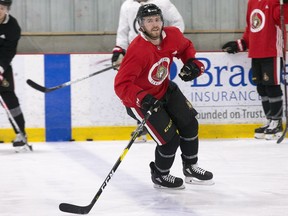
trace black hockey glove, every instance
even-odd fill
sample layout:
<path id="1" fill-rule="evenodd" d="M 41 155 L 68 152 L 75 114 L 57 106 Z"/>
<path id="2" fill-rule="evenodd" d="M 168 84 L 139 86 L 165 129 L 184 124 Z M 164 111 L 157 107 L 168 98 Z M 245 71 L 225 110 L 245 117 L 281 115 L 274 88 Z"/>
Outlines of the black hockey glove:
<path id="1" fill-rule="evenodd" d="M 112 52 L 112 60 L 111 58 L 113 68 L 114 70 L 118 70 L 123 58 L 126 53 L 125 49 L 120 48 L 122 47 L 116 46 L 115 46 Z"/>
<path id="2" fill-rule="evenodd" d="M 191 60 L 190 58 L 182 68 L 179 74 L 179 76 L 184 82 L 190 81 L 194 79 L 203 74 L 203 73 L 205 69 L 204 64 L 203 66 L 202 62 L 201 62 L 196 59 L 192 58 Z"/>
<path id="3" fill-rule="evenodd" d="M 222 46 L 222 50 L 230 54 L 234 54 L 239 52 L 240 51 L 245 51 L 247 48 L 247 46 L 244 40 L 243 39 L 239 39 L 236 41 L 232 41 L 228 42 Z"/>
<path id="4" fill-rule="evenodd" d="M 152 95 L 148 94 L 142 99 L 141 104 L 141 108 L 145 110 L 149 110 L 151 107 L 153 111 L 156 112 L 160 111 L 163 105 L 162 102 L 153 97 Z"/>

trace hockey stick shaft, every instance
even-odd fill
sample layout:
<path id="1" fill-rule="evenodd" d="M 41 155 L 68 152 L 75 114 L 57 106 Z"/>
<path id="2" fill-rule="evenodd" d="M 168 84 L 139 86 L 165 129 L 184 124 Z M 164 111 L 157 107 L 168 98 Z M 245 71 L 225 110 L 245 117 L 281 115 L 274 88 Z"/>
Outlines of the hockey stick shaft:
<path id="1" fill-rule="evenodd" d="M 7 115 L 9 120 L 15 129 L 17 133 L 21 134 L 21 136 L 25 137 L 25 135 L 20 129 L 20 128 L 14 118 L 9 110 L 8 106 L 6 104 L 1 96 L 0 97 L 0 103 L 1 105 L 4 109 Z M 27 144 L 27 145 L 32 152 L 32 146 L 31 146 Z"/>
<path id="2" fill-rule="evenodd" d="M 81 81 L 91 77 L 109 70 L 113 68 L 115 66 L 110 66 L 108 67 L 103 69 L 96 72 L 95 72 L 83 77 L 70 81 L 64 83 L 56 86 L 47 88 L 38 84 L 33 81 L 29 79 L 27 80 L 27 84 L 33 88 L 44 93 L 48 93 L 56 90 L 59 89 L 69 86 L 73 84 Z"/>
<path id="3" fill-rule="evenodd" d="M 285 33 L 286 35 L 285 28 L 284 15 L 283 0 L 280 0 L 280 19 L 282 35 L 282 44 L 283 42 L 282 53 L 283 56 L 282 61 L 284 77 L 284 88 L 285 106 L 285 115 L 286 121 L 285 128 L 281 136 L 277 141 L 277 144 L 281 143 L 284 139 L 287 133 L 288 129 L 288 111 L 287 109 L 288 105 L 287 86 L 287 82 L 286 63 L 286 59 L 285 40 Z"/>
<path id="4" fill-rule="evenodd" d="M 137 138 L 141 131 L 142 131 L 145 124 L 148 119 L 151 115 L 152 114 L 152 110 L 150 109 L 146 114 L 144 118 L 133 134 L 133 135 L 125 149 L 124 149 L 122 154 L 120 156 L 107 176 L 96 194 L 90 204 L 86 206 L 80 206 L 72 204 L 66 203 L 62 203 L 59 205 L 59 209 L 64 212 L 72 213 L 77 214 L 88 214 L 101 195 L 108 183 L 111 179 L 116 171 L 118 167 L 123 160 L 132 145 Z"/>

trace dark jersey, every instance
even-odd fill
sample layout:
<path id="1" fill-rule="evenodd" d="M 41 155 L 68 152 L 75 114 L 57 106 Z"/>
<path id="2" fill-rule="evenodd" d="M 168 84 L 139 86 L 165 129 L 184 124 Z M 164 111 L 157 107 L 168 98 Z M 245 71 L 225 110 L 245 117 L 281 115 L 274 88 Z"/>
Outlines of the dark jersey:
<path id="1" fill-rule="evenodd" d="M 4 70 L 4 74 L 6 69 L 10 66 L 10 64 L 16 53 L 16 51 L 19 39 L 20 39 L 21 29 L 17 21 L 13 16 L 7 14 L 6 18 L 2 24 L 0 24 L 0 65 Z"/>
<path id="2" fill-rule="evenodd" d="M 125 106 L 130 107 L 139 107 L 142 100 L 147 94 L 152 94 L 156 99 L 161 99 L 166 92 L 169 84 L 169 69 L 174 57 L 180 58 L 184 63 L 191 58 L 195 58 L 196 51 L 191 41 L 184 37 L 178 28 L 174 27 L 164 27 L 162 34 L 163 40 L 159 46 L 154 45 L 150 42 L 146 40 L 143 34 L 138 35 L 131 43 L 123 60 L 115 79 L 115 92 L 122 101 Z"/>

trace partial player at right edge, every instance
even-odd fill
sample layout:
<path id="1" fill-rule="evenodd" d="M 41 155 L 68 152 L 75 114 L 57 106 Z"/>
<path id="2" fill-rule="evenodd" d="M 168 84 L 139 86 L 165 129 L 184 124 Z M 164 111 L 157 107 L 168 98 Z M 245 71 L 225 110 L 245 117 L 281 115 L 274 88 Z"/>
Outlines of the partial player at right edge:
<path id="1" fill-rule="evenodd" d="M 254 138 L 261 139 L 272 140 L 277 139 L 282 135 L 283 129 L 282 121 L 283 113 L 283 104 L 281 84 L 281 73 L 283 66 L 283 45 L 286 49 L 286 36 L 283 40 L 281 30 L 286 32 L 285 25 L 281 27 L 280 16 L 280 0 L 249 0 L 246 15 L 247 25 L 242 38 L 235 41 L 231 41 L 227 43 L 222 47 L 223 51 L 234 54 L 240 51 L 244 51 L 248 49 L 248 55 L 252 60 L 252 80 L 257 86 L 257 91 L 262 101 L 262 105 L 266 118 L 266 123 L 262 126 L 255 129 Z M 284 0 L 284 5 L 285 23 L 288 23 L 288 0 Z"/>

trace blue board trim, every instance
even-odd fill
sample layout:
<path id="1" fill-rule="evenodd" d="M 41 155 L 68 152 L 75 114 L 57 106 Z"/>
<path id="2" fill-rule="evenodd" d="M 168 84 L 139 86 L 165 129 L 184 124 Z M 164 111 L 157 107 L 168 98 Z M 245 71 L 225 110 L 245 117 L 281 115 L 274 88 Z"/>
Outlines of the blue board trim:
<path id="1" fill-rule="evenodd" d="M 59 89 L 52 92 L 45 94 L 45 121 L 46 137 L 46 141 L 67 141 L 71 140 L 71 91 L 70 86 Z M 45 87 L 51 87 L 56 86 L 66 82 L 70 81 L 70 54 L 45 54 L 44 58 L 45 78 Z"/>

